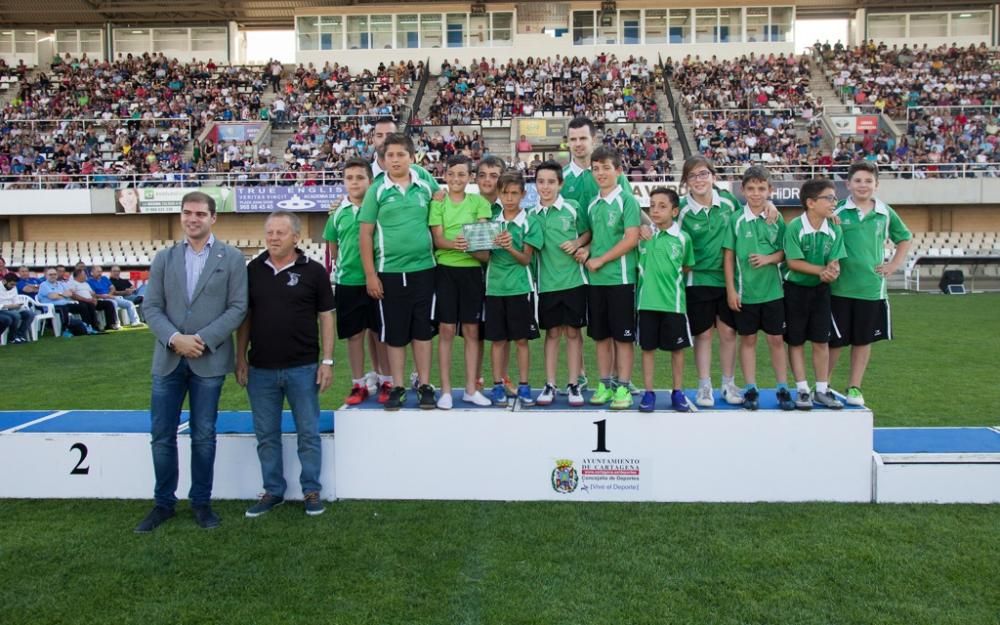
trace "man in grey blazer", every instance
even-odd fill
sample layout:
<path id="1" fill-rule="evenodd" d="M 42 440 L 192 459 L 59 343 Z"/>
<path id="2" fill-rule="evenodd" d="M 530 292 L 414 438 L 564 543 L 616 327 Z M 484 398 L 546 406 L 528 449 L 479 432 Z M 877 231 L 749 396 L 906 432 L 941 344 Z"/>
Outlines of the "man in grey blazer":
<path id="1" fill-rule="evenodd" d="M 158 253 L 152 264 L 146 289 L 144 307 L 147 323 L 156 337 L 152 365 L 151 429 L 153 461 L 156 481 L 154 491 L 155 507 L 134 530 L 138 533 L 148 533 L 174 515 L 178 477 L 177 432 L 184 395 L 190 395 L 191 485 L 189 494 L 196 523 L 206 529 L 218 527 L 220 520 L 210 507 L 216 444 L 216 423 L 219 397 L 226 375 L 235 369 L 233 334 L 246 315 L 248 304 L 247 276 L 243 254 L 215 238 L 210 229 L 216 220 L 216 206 L 213 197 L 200 192 L 190 192 L 183 197 L 181 203 L 181 222 L 185 240 Z"/>

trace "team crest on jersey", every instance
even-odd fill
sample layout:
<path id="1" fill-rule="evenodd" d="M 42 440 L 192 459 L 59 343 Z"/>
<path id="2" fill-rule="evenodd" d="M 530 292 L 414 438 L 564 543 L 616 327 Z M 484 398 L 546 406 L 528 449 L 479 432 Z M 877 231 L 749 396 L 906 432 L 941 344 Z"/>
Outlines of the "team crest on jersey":
<path id="1" fill-rule="evenodd" d="M 607 216 L 607 226 L 612 227 L 616 225 L 621 219 L 621 215 L 616 212 L 609 212 Z"/>
<path id="2" fill-rule="evenodd" d="M 562 230 L 565 232 L 570 231 L 573 227 L 573 221 L 571 217 L 567 216 L 561 216 L 560 219 L 562 226 Z"/>
<path id="3" fill-rule="evenodd" d="M 288 274 L 289 280 L 286 286 L 292 287 L 297 285 L 299 281 L 300 274 L 291 272 Z"/>

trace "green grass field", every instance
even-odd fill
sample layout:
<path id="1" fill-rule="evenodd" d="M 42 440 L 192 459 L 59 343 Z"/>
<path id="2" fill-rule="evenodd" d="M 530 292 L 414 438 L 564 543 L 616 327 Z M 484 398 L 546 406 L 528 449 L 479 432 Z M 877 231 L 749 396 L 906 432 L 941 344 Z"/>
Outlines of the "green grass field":
<path id="1" fill-rule="evenodd" d="M 197 531 L 183 503 L 177 518 L 150 536 L 134 536 L 130 530 L 148 509 L 149 501 L 0 501 L 0 624 L 112 623 L 529 624 L 971 624 L 1000 624 L 1000 506 L 972 506 L 797 504 L 594 504 L 344 501 L 329 505 L 326 515 L 308 519 L 294 502 L 258 520 L 242 518 L 246 502 L 218 502 L 223 527 L 213 532 Z M 1000 415 L 993 374 L 1000 349 L 1000 294 L 953 297 L 897 295 L 892 298 L 896 342 L 877 345 L 864 390 L 879 425 L 997 425 Z M 143 330 L 102 336 L 44 340 L 35 344 L 0 348 L 0 374 L 9 384 L 1 409 L 148 408 L 151 335 Z M 324 408 L 336 408 L 349 386 L 342 347 L 338 346 L 335 389 L 324 396 Z M 223 409 L 248 409 L 245 393 L 230 380 L 223 391 Z M 761 385 L 773 383 L 764 359 L 760 359 Z M 833 382 L 840 389 L 847 371 L 840 369 Z M 542 371 L 538 343 L 532 370 Z M 664 366 L 657 379 L 669 380 L 669 366 Z M 695 384 L 689 357 L 688 386 Z"/>

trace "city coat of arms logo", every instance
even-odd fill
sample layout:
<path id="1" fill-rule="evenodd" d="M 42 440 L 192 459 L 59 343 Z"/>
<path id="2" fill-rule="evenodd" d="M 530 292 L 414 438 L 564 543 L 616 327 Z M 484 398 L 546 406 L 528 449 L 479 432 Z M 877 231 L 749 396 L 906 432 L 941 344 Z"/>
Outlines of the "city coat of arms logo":
<path id="1" fill-rule="evenodd" d="M 571 493 L 575 491 L 579 482 L 579 477 L 577 472 L 573 465 L 573 461 L 568 459 L 559 459 L 555 461 L 556 467 L 551 474 L 551 483 L 552 487 L 556 492 L 563 493 Z"/>

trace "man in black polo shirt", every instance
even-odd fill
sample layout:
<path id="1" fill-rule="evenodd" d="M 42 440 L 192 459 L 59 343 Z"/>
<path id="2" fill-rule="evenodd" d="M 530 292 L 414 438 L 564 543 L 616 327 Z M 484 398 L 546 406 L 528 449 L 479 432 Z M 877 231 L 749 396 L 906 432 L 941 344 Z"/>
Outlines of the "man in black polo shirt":
<path id="1" fill-rule="evenodd" d="M 328 275 L 324 267 L 306 256 L 296 247 L 301 235 L 301 221 L 294 213 L 276 210 L 265 222 L 266 250 L 248 264 L 249 311 L 237 334 L 236 376 L 239 383 L 247 387 L 252 412 L 265 493 L 257 503 L 246 511 L 246 517 L 258 517 L 283 502 L 286 485 L 283 472 L 281 420 L 284 398 L 288 400 L 295 421 L 298 438 L 298 455 L 302 468 L 300 479 L 307 515 L 319 515 L 325 510 L 320 497 L 321 445 L 319 431 L 319 394 L 328 388 L 332 380 L 334 337 L 334 299 Z M 317 364 L 322 343 L 322 360 Z"/>

